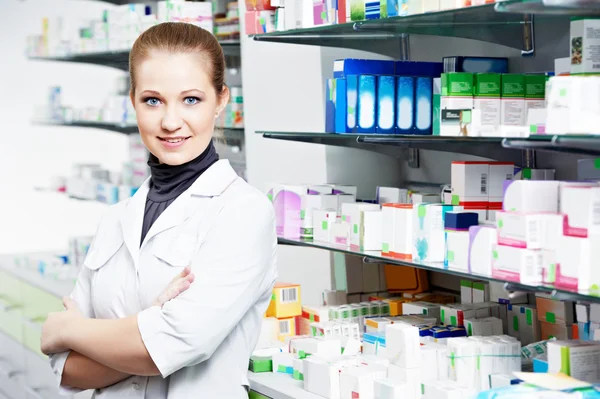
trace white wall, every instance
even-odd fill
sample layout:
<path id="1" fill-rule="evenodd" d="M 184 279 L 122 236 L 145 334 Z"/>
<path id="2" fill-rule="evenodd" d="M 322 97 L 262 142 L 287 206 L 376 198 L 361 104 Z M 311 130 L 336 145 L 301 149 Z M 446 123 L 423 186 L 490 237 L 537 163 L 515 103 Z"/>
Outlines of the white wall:
<path id="1" fill-rule="evenodd" d="M 103 206 L 86 204 L 54 195 L 49 196 L 34 192 L 31 187 L 47 185 L 52 176 L 69 174 L 71 165 L 76 162 L 99 163 L 111 169 L 118 170 L 127 157 L 126 137 L 120 134 L 101 130 L 89 129 L 33 126 L 30 122 L 36 106 L 45 105 L 49 86 L 60 85 L 63 89 L 63 103 L 78 106 L 100 105 L 114 85 L 115 80 L 122 72 L 109 68 L 83 64 L 29 61 L 25 54 L 27 35 L 41 34 L 43 17 L 63 16 L 72 28 L 78 26 L 77 21 L 100 18 L 103 9 L 111 6 L 103 2 L 78 0 L 0 0 L 0 72 L 0 86 L 3 102 L 0 108 L 0 207 L 0 253 L 47 250 L 66 247 L 68 238 L 71 234 L 90 234 L 94 232 Z"/>

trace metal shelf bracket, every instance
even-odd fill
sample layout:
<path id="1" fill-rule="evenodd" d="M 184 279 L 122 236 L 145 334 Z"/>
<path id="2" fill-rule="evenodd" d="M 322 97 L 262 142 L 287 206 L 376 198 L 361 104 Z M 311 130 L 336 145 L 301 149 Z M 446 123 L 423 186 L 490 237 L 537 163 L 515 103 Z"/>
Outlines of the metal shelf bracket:
<path id="1" fill-rule="evenodd" d="M 534 18 L 533 14 L 529 14 L 524 16 L 523 33 L 523 48 L 521 52 L 522 57 L 533 57 L 535 54 L 535 41 L 534 32 L 535 28 L 534 23 Z"/>

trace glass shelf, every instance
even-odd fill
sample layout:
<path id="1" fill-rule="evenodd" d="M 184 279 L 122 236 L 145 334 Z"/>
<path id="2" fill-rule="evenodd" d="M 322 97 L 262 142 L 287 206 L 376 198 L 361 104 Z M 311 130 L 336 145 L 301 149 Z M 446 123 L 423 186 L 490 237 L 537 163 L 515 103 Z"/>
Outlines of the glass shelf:
<path id="1" fill-rule="evenodd" d="M 521 162 L 521 153 L 510 147 L 502 147 L 503 137 L 462 137 L 406 135 L 354 134 L 317 133 L 301 132 L 276 132 L 258 131 L 255 133 L 262 134 L 264 138 L 349 147 L 374 151 L 393 156 L 402 156 L 398 148 L 409 148 L 458 153 L 467 154 L 505 161 Z"/>
<path id="2" fill-rule="evenodd" d="M 545 136 L 533 136 L 529 138 L 507 138 L 502 141 L 502 147 L 510 149 L 523 149 L 547 151 L 588 155 L 600 155 L 600 135 L 549 135 Z"/>
<path id="3" fill-rule="evenodd" d="M 109 130 L 125 134 L 138 134 L 138 129 L 137 125 L 118 124 L 101 122 L 81 121 L 66 122 L 47 120 L 34 120 L 32 124 L 46 126 L 56 126 L 79 127 L 95 128 Z M 216 127 L 217 136 L 222 135 L 224 139 L 231 140 L 244 140 L 244 128 L 228 127 Z"/>
<path id="4" fill-rule="evenodd" d="M 95 128 L 114 131 L 125 134 L 138 134 L 138 129 L 137 125 L 118 124 L 112 123 L 101 122 L 83 121 L 77 121 L 69 122 L 46 120 L 34 120 L 33 124 L 37 125 L 48 126 L 57 126 L 76 127 Z"/>
<path id="5" fill-rule="evenodd" d="M 576 1 L 570 0 L 524 0 L 522 1 L 510 1 L 497 3 L 496 8 L 497 12 L 521 13 L 526 14 L 549 15 L 593 16 L 600 16 L 600 3 L 588 0 L 580 0 Z"/>
<path id="6" fill-rule="evenodd" d="M 74 54 L 62 56 L 32 56 L 28 58 L 31 60 L 68 62 L 93 64 L 107 66 L 126 71 L 128 70 L 130 50 L 123 50 L 121 51 L 114 51 Z M 239 52 L 240 46 L 240 40 L 224 40 L 220 42 L 225 55 L 231 55 Z"/>
<path id="7" fill-rule="evenodd" d="M 496 12 L 494 4 L 483 5 L 408 16 L 403 16 L 331 25 L 326 25 L 309 28 L 291 30 L 254 35 L 254 40 L 340 47 L 353 47 L 349 39 L 363 40 L 386 39 L 398 38 L 401 34 L 413 34 L 443 36 L 473 39 L 502 45 L 526 51 L 533 50 L 525 45 L 524 34 L 524 26 L 529 25 L 531 31 L 533 22 L 532 18 L 523 14 L 510 12 L 507 7 L 521 1 L 509 0 L 503 3 L 505 12 Z M 561 16 L 550 15 L 542 16 L 536 21 L 551 22 L 561 18 Z"/>
<path id="8" fill-rule="evenodd" d="M 575 292 L 555 288 L 551 285 L 528 285 L 515 282 L 511 282 L 486 275 L 471 273 L 465 270 L 451 269 L 444 266 L 443 263 L 431 263 L 415 262 L 391 258 L 381 255 L 381 251 L 365 251 L 353 250 L 346 246 L 322 242 L 307 241 L 300 239 L 294 239 L 278 237 L 278 243 L 284 245 L 289 245 L 300 246 L 344 253 L 350 255 L 360 256 L 364 258 L 364 263 L 378 263 L 402 266 L 414 267 L 428 271 L 444 273 L 463 278 L 474 279 L 504 283 L 507 290 L 512 291 L 538 292 L 550 295 L 556 299 L 563 300 L 595 302 L 600 302 L 600 296 L 587 293 Z"/>

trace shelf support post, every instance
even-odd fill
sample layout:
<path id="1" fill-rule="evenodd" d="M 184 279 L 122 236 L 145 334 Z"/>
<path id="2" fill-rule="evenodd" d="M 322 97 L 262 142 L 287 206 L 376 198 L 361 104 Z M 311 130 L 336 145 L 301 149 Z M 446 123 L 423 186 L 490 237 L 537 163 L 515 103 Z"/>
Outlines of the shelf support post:
<path id="1" fill-rule="evenodd" d="M 400 34 L 399 53 L 399 59 L 403 61 L 410 61 L 410 38 L 409 34 Z M 419 162 L 419 150 L 412 148 L 408 148 L 407 154 L 408 156 L 407 163 L 410 168 L 416 169 L 420 167 Z"/>
<path id="2" fill-rule="evenodd" d="M 531 13 L 524 16 L 523 31 L 523 48 L 521 52 L 522 57 L 533 57 L 535 54 L 535 49 L 534 26 L 534 17 Z"/>

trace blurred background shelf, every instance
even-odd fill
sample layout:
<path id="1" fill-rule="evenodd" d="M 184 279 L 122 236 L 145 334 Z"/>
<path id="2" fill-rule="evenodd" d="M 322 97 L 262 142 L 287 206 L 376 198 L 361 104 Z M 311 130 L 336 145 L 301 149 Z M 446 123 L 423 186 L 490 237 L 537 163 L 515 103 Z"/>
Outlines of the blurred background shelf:
<path id="1" fill-rule="evenodd" d="M 583 16 L 600 16 L 600 2 L 582 0 L 576 1 L 554 0 L 522 0 L 520 1 L 514 1 L 500 2 L 496 4 L 495 8 L 497 12 L 519 13 L 545 15 L 560 15 Z"/>
<path id="2" fill-rule="evenodd" d="M 81 121 L 65 122 L 61 121 L 45 120 L 35 120 L 32 122 L 34 125 L 45 126 L 55 126 L 76 127 L 95 128 L 114 131 L 125 134 L 138 134 L 138 129 L 137 125 L 132 125 L 111 123 L 103 122 Z"/>
<path id="3" fill-rule="evenodd" d="M 307 247 L 339 252 L 350 255 L 363 256 L 365 263 L 378 263 L 402 266 L 408 266 L 434 272 L 439 272 L 467 279 L 477 279 L 505 283 L 505 288 L 509 291 L 540 292 L 550 295 L 555 299 L 576 301 L 577 300 L 591 302 L 600 302 L 600 293 L 576 292 L 556 288 L 551 285 L 530 285 L 517 282 L 507 282 L 506 280 L 487 275 L 471 273 L 469 271 L 446 268 L 442 262 L 436 263 L 430 263 L 414 262 L 410 260 L 401 260 L 383 256 L 380 251 L 363 251 L 351 249 L 350 247 L 325 242 L 305 241 L 301 239 L 294 239 L 278 237 L 278 244 Z"/>
<path id="4" fill-rule="evenodd" d="M 107 66 L 125 71 L 128 70 L 130 50 L 123 50 L 121 51 L 93 52 L 60 56 L 30 56 L 29 60 L 68 62 L 93 64 Z M 240 40 L 224 40 L 220 42 L 225 55 L 235 55 L 240 53 Z"/>

